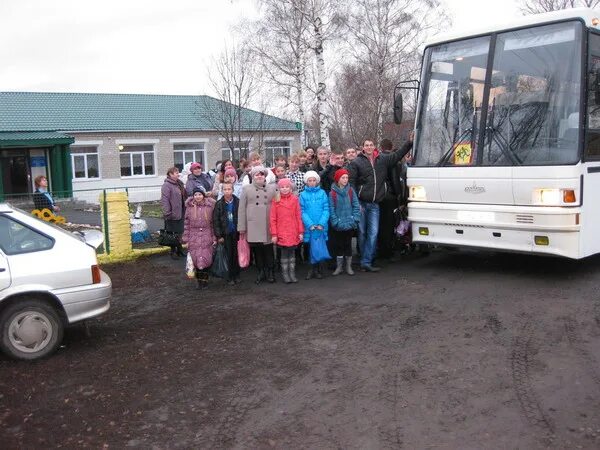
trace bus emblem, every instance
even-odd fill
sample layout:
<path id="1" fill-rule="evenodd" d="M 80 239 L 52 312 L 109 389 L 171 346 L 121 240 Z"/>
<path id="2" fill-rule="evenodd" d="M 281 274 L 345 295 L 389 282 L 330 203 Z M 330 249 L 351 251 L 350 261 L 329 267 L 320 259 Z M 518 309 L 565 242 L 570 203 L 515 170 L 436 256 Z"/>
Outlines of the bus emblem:
<path id="1" fill-rule="evenodd" d="M 486 192 L 485 187 L 481 186 L 478 186 L 475 181 L 474 181 L 472 185 L 471 186 L 467 186 L 463 189 L 466 193 L 477 194 L 485 193 Z"/>

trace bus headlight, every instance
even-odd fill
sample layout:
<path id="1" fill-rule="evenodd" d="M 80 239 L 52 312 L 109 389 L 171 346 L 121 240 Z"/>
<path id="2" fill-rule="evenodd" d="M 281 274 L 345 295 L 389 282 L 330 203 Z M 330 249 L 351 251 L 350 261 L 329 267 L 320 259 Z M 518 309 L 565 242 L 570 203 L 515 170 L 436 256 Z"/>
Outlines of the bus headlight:
<path id="1" fill-rule="evenodd" d="M 536 189 L 533 192 L 533 204 L 549 206 L 552 206 L 577 203 L 576 202 L 575 190 L 571 189 L 546 188 Z"/>
<path id="2" fill-rule="evenodd" d="M 409 186 L 409 200 L 418 201 L 425 201 L 427 200 L 426 195 L 426 191 L 424 186 L 416 185 L 412 186 Z"/>

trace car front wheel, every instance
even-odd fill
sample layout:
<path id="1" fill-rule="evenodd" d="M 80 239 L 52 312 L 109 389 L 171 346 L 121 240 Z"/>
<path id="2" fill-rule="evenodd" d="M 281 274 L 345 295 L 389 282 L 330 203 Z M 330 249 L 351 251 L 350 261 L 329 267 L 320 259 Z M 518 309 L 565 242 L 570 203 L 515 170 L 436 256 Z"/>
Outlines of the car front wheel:
<path id="1" fill-rule="evenodd" d="M 54 352 L 62 341 L 63 333 L 63 325 L 58 314 L 54 308 L 43 301 L 35 299 L 18 301 L 6 308 L 0 318 L 1 339 L 0 344 L 2 351 L 12 358 L 26 360 L 32 360 L 44 357 Z"/>

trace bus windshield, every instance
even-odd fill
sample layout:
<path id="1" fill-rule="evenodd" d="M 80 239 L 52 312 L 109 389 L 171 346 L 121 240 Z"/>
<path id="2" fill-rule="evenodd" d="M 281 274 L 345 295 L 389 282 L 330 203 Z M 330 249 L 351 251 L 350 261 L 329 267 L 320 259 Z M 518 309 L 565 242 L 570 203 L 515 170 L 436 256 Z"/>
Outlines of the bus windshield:
<path id="1" fill-rule="evenodd" d="M 414 165 L 419 166 L 497 166 L 574 164 L 579 160 L 581 77 L 581 22 L 566 22 L 502 33 L 496 35 L 493 57 L 490 62 L 489 54 L 493 41 L 492 36 L 474 38 L 430 47 L 425 51 L 422 90 Z"/>

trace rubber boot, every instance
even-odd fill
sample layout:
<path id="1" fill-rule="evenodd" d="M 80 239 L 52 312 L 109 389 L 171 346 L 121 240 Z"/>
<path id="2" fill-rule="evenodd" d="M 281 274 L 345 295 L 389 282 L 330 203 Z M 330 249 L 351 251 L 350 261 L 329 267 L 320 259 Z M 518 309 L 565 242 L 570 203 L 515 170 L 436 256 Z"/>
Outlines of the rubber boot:
<path id="1" fill-rule="evenodd" d="M 337 256 L 336 259 L 336 266 L 335 270 L 332 275 L 335 276 L 340 275 L 342 272 L 343 274 L 343 269 L 344 257 L 342 256 Z"/>
<path id="2" fill-rule="evenodd" d="M 290 260 L 287 258 L 282 257 L 281 260 L 281 269 L 282 277 L 284 281 L 286 284 L 290 284 L 292 282 L 289 273 Z"/>
<path id="3" fill-rule="evenodd" d="M 315 278 L 317 279 L 321 279 L 323 278 L 322 273 L 322 263 L 318 263 L 314 265 L 315 269 Z"/>
<path id="4" fill-rule="evenodd" d="M 298 278 L 297 280 L 295 272 L 296 264 L 296 259 L 295 257 L 291 257 L 288 261 L 289 261 L 289 277 L 292 283 L 298 283 Z"/>
<path id="5" fill-rule="evenodd" d="M 203 290 L 207 289 L 208 288 L 208 284 L 209 274 L 207 273 L 199 272 L 197 273 L 198 285 L 198 289 Z"/>
<path id="6" fill-rule="evenodd" d="M 353 275 L 355 274 L 352 268 L 352 258 L 351 256 L 347 256 L 345 257 L 346 267 L 346 273 L 349 275 Z"/>
<path id="7" fill-rule="evenodd" d="M 173 247 L 175 246 L 171 247 L 170 254 L 171 259 L 176 260 L 180 259 L 179 258 L 177 252 L 177 247 Z"/>
<path id="8" fill-rule="evenodd" d="M 260 284 L 261 282 L 266 280 L 266 276 L 265 271 L 264 269 L 259 269 L 257 277 L 255 281 L 256 284 Z"/>

